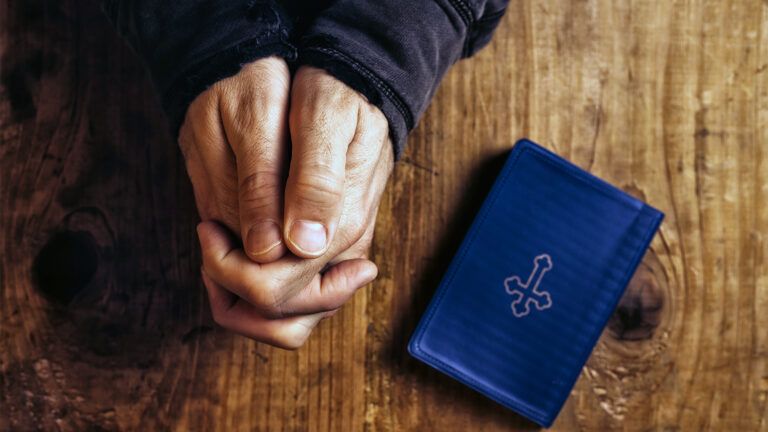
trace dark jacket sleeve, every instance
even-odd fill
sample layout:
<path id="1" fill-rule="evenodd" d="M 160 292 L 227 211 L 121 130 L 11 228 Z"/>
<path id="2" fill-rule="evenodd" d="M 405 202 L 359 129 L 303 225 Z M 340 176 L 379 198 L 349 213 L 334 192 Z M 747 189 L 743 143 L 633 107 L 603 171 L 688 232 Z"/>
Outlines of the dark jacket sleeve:
<path id="1" fill-rule="evenodd" d="M 404 147 L 406 135 L 414 126 L 427 107 L 441 79 L 449 67 L 461 58 L 471 55 L 488 43 L 506 8 L 508 0 L 336 0 L 318 15 L 301 40 L 299 51 L 299 62 L 325 69 L 351 87 L 365 95 L 371 103 L 379 107 L 388 119 L 396 156 L 400 156 Z"/>
<path id="2" fill-rule="evenodd" d="M 157 0 L 101 0 L 102 8 L 122 36 L 140 56 L 149 70 L 171 124 L 172 132 L 176 134 L 184 118 L 187 107 L 198 94 L 217 81 L 237 73 L 242 65 L 260 58 L 275 55 L 291 60 L 296 58 L 296 49 L 290 41 L 292 29 L 291 19 L 281 6 L 273 0 L 191 0 L 179 1 Z"/>

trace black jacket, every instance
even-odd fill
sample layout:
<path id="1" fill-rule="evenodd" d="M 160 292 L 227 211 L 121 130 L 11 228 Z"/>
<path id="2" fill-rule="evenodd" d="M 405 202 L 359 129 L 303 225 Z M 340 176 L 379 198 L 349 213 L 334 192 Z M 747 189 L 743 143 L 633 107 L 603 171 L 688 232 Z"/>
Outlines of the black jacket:
<path id="1" fill-rule="evenodd" d="M 488 43 L 505 10 L 508 0 L 319 0 L 312 2 L 297 0 L 190 0 L 176 2 L 165 0 L 101 0 L 103 8 L 118 30 L 146 63 L 175 133 L 182 123 L 187 107 L 196 96 L 216 81 L 235 74 L 243 64 L 271 55 L 281 56 L 294 66 L 305 64 L 322 68 L 364 95 L 383 112 L 388 120 L 396 157 L 402 153 L 406 136 L 422 115 L 447 69 L 461 58 L 469 56 Z"/>

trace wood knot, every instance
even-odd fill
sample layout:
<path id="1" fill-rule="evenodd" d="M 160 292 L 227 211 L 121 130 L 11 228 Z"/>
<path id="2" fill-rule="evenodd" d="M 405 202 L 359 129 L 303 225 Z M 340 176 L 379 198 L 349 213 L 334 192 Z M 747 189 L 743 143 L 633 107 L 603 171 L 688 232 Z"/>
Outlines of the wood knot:
<path id="1" fill-rule="evenodd" d="M 634 341 L 651 339 L 662 320 L 662 315 L 665 302 L 665 293 L 651 269 L 646 264 L 641 264 L 631 281 L 608 325 L 609 332 L 615 339 L 625 341 Z"/>
<path id="2" fill-rule="evenodd" d="M 55 233 L 41 249 L 34 261 L 32 271 L 34 280 L 39 290 L 53 300 L 64 303 L 68 303 L 90 283 L 98 267 L 98 249 L 95 239 L 89 232 L 64 230 Z"/>

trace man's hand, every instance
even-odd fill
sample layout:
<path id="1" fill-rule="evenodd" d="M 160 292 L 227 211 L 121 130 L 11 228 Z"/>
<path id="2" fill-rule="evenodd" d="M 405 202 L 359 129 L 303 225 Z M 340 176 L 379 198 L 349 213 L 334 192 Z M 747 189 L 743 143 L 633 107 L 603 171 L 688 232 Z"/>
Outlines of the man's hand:
<path id="1" fill-rule="evenodd" d="M 256 262 L 269 262 L 279 258 L 286 251 L 282 237 L 284 182 L 287 165 L 288 138 L 287 127 L 290 84 L 290 72 L 284 60 L 272 57 L 256 61 L 246 66 L 236 75 L 218 82 L 196 98 L 190 106 L 180 132 L 179 142 L 185 158 L 187 170 L 193 185 L 197 206 L 203 220 L 218 220 L 235 233 L 240 233 L 244 248 L 249 257 Z"/>
<path id="2" fill-rule="evenodd" d="M 375 265 L 364 259 L 372 238 L 378 204 L 393 166 L 392 146 L 388 138 L 388 125 L 382 113 L 359 94 L 321 70 L 303 66 L 298 70 L 292 86 L 290 124 L 292 143 L 291 165 L 285 196 L 284 238 L 290 250 L 303 259 L 289 254 L 273 263 L 253 263 L 222 228 L 213 223 L 202 223 L 198 229 L 203 255 L 205 283 L 210 295 L 214 317 L 221 325 L 239 333 L 286 348 L 295 348 L 302 344 L 319 320 L 332 313 L 351 297 L 357 289 L 371 281 L 376 275 Z M 330 264 L 334 267 L 322 274 L 318 273 Z"/>
<path id="3" fill-rule="evenodd" d="M 383 180 L 384 184 L 393 164 L 392 150 L 388 138 L 388 124 L 383 114 L 358 93 L 320 69 L 303 67 L 297 71 L 292 88 L 290 118 L 289 122 L 292 144 L 290 168 L 285 197 L 284 237 L 288 247 L 295 255 L 306 258 L 319 257 L 325 253 L 337 233 L 338 222 L 345 203 L 350 206 L 345 212 L 352 220 L 352 226 L 337 234 L 346 237 L 340 243 L 354 243 L 362 234 L 372 216 L 366 213 L 377 207 L 380 195 L 361 195 L 352 202 L 344 199 L 345 195 L 357 193 L 354 189 L 383 187 L 382 180 L 374 175 L 378 169 L 384 173 Z"/>
<path id="4" fill-rule="evenodd" d="M 216 222 L 204 222 L 199 228 L 204 256 L 210 257 L 223 248 L 233 252 L 214 258 L 236 266 L 227 277 L 250 277 L 254 261 L 271 262 L 286 254 L 281 231 L 284 183 L 287 167 L 285 161 L 288 150 L 287 115 L 289 92 L 288 66 L 280 59 L 264 59 L 247 66 L 236 76 L 221 81 L 195 99 L 190 107 L 180 133 L 180 142 L 202 221 L 218 221 L 226 227 L 221 229 Z M 297 347 L 301 344 L 319 319 L 327 315 L 316 311 L 339 307 L 355 290 L 371 281 L 376 275 L 376 265 L 363 259 L 340 262 L 321 277 L 316 269 L 299 275 L 295 257 L 286 257 L 279 266 L 259 272 L 256 280 L 249 281 L 261 288 L 256 292 L 245 292 L 235 287 L 225 291 L 204 273 L 203 279 L 207 287 L 215 319 L 225 327 L 258 340 L 287 348 Z M 300 279 L 308 291 L 317 294 L 321 288 L 325 295 L 305 297 L 303 308 L 308 314 L 285 318 L 271 306 L 278 305 L 268 296 L 297 291 L 296 279 Z M 245 242 L 231 238 L 232 233 L 241 233 Z M 213 272 L 219 280 L 230 280 L 217 274 L 214 266 Z M 243 242 L 248 253 L 247 258 L 242 249 Z M 233 291 L 246 300 L 237 297 Z"/>

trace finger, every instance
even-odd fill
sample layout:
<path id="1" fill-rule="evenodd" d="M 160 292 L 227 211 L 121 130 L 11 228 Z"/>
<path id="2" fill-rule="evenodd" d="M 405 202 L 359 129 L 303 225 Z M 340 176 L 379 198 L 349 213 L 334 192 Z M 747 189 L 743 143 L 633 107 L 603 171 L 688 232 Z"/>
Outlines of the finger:
<path id="1" fill-rule="evenodd" d="M 294 81 L 289 122 L 292 146 L 290 169 L 286 188 L 284 237 L 290 250 L 299 257 L 312 258 L 323 255 L 331 243 L 341 214 L 347 149 L 356 130 L 357 114 L 346 99 L 327 83 L 310 76 L 303 69 L 298 72 Z"/>
<path id="2" fill-rule="evenodd" d="M 196 148 L 193 148 L 186 153 L 185 158 L 186 170 L 191 182 L 196 206 L 200 217 L 202 221 L 216 219 L 217 211 L 215 207 L 215 201 L 213 198 L 213 188 L 203 166 L 203 163 Z"/>
<path id="3" fill-rule="evenodd" d="M 333 257 L 331 264 L 353 258 L 364 257 L 371 242 L 379 203 L 394 161 L 391 144 L 388 139 L 388 129 L 386 119 L 376 107 L 366 105 L 361 107 L 357 130 L 348 150 L 346 168 L 344 205 L 334 245 L 342 246 L 339 254 L 329 254 Z"/>
<path id="4" fill-rule="evenodd" d="M 263 315 L 273 318 L 300 313 L 304 314 L 327 311 L 340 307 L 359 288 L 373 280 L 377 273 L 376 266 L 371 262 L 363 259 L 346 261 L 338 264 L 322 275 L 318 274 L 320 262 L 316 260 L 311 261 L 285 257 L 278 262 L 263 265 L 250 261 L 240 249 L 236 249 L 236 245 L 224 229 L 213 222 L 204 222 L 198 225 L 198 234 L 200 239 L 203 258 L 203 265 L 207 275 L 213 280 L 258 309 Z"/>
<path id="5" fill-rule="evenodd" d="M 240 232 L 236 193 L 237 189 L 236 180 L 234 175 L 235 165 L 221 122 L 218 106 L 218 98 L 212 93 L 205 93 L 189 107 L 188 118 L 194 120 L 189 122 L 188 126 L 192 144 L 185 153 L 189 175 L 195 189 L 196 199 L 203 220 L 215 219 L 234 232 Z"/>
<path id="6" fill-rule="evenodd" d="M 203 222 L 198 225 L 197 230 L 201 246 L 203 267 L 207 275 L 213 280 L 257 308 L 263 313 L 271 317 L 280 316 L 279 311 L 275 310 L 277 287 L 269 285 L 269 278 L 266 278 L 260 270 L 262 265 L 248 259 L 232 237 L 224 228 L 214 222 Z"/>
<path id="7" fill-rule="evenodd" d="M 288 91 L 270 91 L 252 95 L 247 93 L 240 96 L 247 99 L 246 103 L 241 102 L 235 107 L 222 106 L 222 119 L 227 138 L 235 156 L 237 166 L 239 211 L 241 235 L 245 251 L 250 258 L 257 262 L 264 263 L 273 261 L 281 257 L 286 251 L 282 238 L 283 183 L 287 141 Z"/>
<path id="8" fill-rule="evenodd" d="M 294 296 L 286 300 L 281 306 L 282 312 L 286 315 L 304 314 L 323 311 L 331 313 L 339 308 L 351 298 L 356 291 L 373 281 L 377 277 L 378 269 L 374 263 L 365 259 L 351 259 L 334 265 L 322 275 L 318 274 L 308 285 Z"/>
<path id="9" fill-rule="evenodd" d="M 286 349 L 296 349 L 302 346 L 314 328 L 327 314 L 321 313 L 278 319 L 268 319 L 259 315 L 258 311 L 251 305 L 237 298 L 211 279 L 203 271 L 202 278 L 208 292 L 213 318 L 216 323 L 227 329 L 250 338 L 278 347 Z"/>

